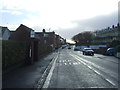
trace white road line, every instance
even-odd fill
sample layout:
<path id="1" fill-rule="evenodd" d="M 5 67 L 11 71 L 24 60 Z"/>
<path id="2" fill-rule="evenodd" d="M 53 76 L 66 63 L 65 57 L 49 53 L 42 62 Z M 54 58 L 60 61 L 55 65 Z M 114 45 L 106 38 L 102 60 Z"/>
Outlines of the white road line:
<path id="1" fill-rule="evenodd" d="M 67 65 L 67 63 L 63 63 L 66 65 Z"/>
<path id="2" fill-rule="evenodd" d="M 107 79 L 106 80 L 114 86 L 116 85 L 111 81 L 112 80 Z"/>
<path id="3" fill-rule="evenodd" d="M 81 64 L 79 61 L 78 64 Z"/>
<path id="4" fill-rule="evenodd" d="M 85 59 L 82 58 L 76 55 L 74 55 L 74 57 L 78 58 L 78 61 L 81 61 L 82 60 L 82 61 L 85 61 L 83 62 L 85 66 L 85 63 L 88 63 L 98 68 L 102 69 L 104 71 L 105 70 L 103 67 L 99 66 Z M 86 62 L 84 63 L 84 62 Z M 80 60 L 79 60 L 80 59 Z"/>
<path id="5" fill-rule="evenodd" d="M 78 61 L 83 60 L 81 61 L 85 61 L 84 62 L 89 64 L 97 68 L 103 70 L 101 71 L 105 71 L 105 68 L 101 67 L 102 66 L 97 65 L 94 63 L 85 59 L 84 59 L 77 55 L 73 55 L 81 60 Z M 113 72 L 112 73 L 109 69 L 108 72 L 111 76 L 111 72 L 112 74 Z M 115 76 L 113 75 L 112 75 L 113 77 Z"/>
<path id="6" fill-rule="evenodd" d="M 73 63 L 75 65 L 78 63 Z"/>
<path id="7" fill-rule="evenodd" d="M 87 66 L 91 69 L 93 68 L 91 66 Z"/>
<path id="8" fill-rule="evenodd" d="M 85 61 L 82 61 L 78 59 L 82 59 L 83 60 L 82 58 L 76 57 L 71 54 L 70 55 L 75 58 L 90 69 L 93 70 L 94 72 L 101 76 L 101 77 L 104 78 L 106 81 L 108 81 L 109 83 L 112 84 L 113 86 L 116 86 L 116 84 L 114 83 L 111 80 L 107 79 L 102 74 L 95 70 L 90 65 L 87 65 Z M 85 59 L 84 60 L 85 60 Z"/>
<path id="9" fill-rule="evenodd" d="M 97 74 L 101 75 L 99 72 L 93 69 L 96 74 L 97 72 Z"/>
<path id="10" fill-rule="evenodd" d="M 49 73 L 45 82 L 42 88 L 48 88 L 50 82 L 53 72 L 53 71 L 55 67 L 56 61 L 58 57 L 59 56 L 57 56 L 54 61 L 52 66 L 50 70 L 50 73 Z"/>

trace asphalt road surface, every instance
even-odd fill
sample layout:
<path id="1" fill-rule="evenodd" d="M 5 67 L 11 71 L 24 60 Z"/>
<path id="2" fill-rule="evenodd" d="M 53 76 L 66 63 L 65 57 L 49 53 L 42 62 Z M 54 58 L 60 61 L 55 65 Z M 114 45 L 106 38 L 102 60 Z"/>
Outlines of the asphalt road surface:
<path id="1" fill-rule="evenodd" d="M 49 74 L 48 75 L 46 80 L 43 86 L 43 88 L 118 88 L 119 84 L 118 83 L 118 66 L 120 59 L 117 58 L 113 56 L 106 56 L 98 54 L 96 54 L 93 56 L 86 55 L 82 55 L 82 52 L 78 51 L 74 51 L 73 49 L 69 49 L 65 48 L 66 49 L 61 49 L 56 57 Z"/>

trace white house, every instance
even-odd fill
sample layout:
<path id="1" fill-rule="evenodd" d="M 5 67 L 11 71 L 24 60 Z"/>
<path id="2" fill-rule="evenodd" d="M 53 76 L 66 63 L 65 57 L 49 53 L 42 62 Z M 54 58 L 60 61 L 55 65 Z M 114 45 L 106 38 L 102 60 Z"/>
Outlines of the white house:
<path id="1" fill-rule="evenodd" d="M 0 40 L 8 40 L 10 36 L 10 32 L 8 28 L 6 27 L 4 27 L 0 26 Z"/>

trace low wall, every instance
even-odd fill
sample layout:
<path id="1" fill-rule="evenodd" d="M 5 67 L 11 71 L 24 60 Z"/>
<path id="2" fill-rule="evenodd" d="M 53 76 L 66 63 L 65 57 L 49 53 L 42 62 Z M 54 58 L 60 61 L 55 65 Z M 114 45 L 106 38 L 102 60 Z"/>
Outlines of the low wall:
<path id="1" fill-rule="evenodd" d="M 120 52 L 117 52 L 116 57 L 120 58 Z"/>

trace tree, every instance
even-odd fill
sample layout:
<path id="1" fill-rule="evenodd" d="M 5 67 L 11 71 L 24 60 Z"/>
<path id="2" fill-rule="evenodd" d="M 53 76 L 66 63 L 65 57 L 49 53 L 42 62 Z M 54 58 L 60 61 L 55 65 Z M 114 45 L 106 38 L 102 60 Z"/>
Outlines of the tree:
<path id="1" fill-rule="evenodd" d="M 93 35 L 94 34 L 90 31 L 85 31 L 87 32 L 83 32 L 76 35 L 72 37 L 72 40 L 76 42 L 76 45 L 90 45 L 92 41 Z"/>

